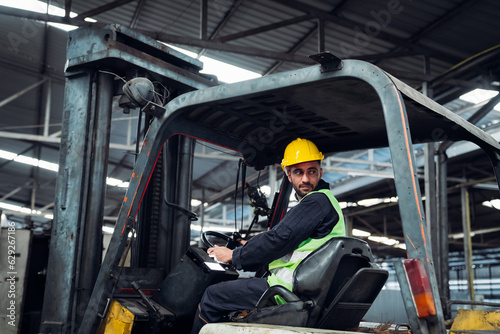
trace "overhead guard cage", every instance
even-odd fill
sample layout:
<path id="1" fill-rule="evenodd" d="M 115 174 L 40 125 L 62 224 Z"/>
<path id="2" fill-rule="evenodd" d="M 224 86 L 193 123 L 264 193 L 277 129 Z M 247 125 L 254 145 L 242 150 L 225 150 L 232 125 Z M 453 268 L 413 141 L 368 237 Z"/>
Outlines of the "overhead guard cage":
<path id="1" fill-rule="evenodd" d="M 248 163 L 258 169 L 279 162 L 281 153 L 289 142 L 298 137 L 303 137 L 314 141 L 323 153 L 330 154 L 343 151 L 389 146 L 394 167 L 394 175 L 407 252 L 410 258 L 417 258 L 427 263 L 437 312 L 435 326 L 444 330 L 444 323 L 421 196 L 412 144 L 448 140 L 468 140 L 480 146 L 490 158 L 498 182 L 500 178 L 500 145 L 491 136 L 372 64 L 356 60 L 345 60 L 332 69 L 323 64 L 271 75 L 248 81 L 202 89 L 183 94 L 167 104 L 164 116 L 153 121 L 144 140 L 116 225 L 114 232 L 81 326 L 80 333 L 92 333 L 96 329 L 114 285 L 110 275 L 116 271 L 125 246 L 127 235 L 132 228 L 145 189 L 163 145 L 169 137 L 179 134 L 199 139 L 239 151 Z"/>

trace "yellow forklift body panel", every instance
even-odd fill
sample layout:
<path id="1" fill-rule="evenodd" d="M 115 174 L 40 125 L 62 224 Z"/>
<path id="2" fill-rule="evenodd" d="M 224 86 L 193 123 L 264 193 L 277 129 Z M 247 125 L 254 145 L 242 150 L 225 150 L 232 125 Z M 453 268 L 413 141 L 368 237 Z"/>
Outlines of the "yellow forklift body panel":
<path id="1" fill-rule="evenodd" d="M 123 306 L 116 300 L 112 300 L 109 311 L 106 317 L 101 324 L 98 333 L 103 334 L 114 334 L 112 333 L 128 334 L 132 332 L 132 329 L 134 322 L 135 315 Z"/>
<path id="2" fill-rule="evenodd" d="M 451 333 L 454 333 L 453 330 L 459 331 L 470 330 L 495 330 L 496 332 L 500 331 L 500 312 L 490 312 L 479 310 L 473 310 L 459 309 L 456 318 L 455 316 L 454 322 L 451 328 Z"/>

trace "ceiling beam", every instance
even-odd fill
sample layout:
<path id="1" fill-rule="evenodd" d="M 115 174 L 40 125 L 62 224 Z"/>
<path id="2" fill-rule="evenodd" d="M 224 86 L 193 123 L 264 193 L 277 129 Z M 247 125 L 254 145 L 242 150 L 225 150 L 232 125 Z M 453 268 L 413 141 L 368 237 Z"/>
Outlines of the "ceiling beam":
<path id="1" fill-rule="evenodd" d="M 215 39 L 215 41 L 222 42 L 222 43 L 238 39 L 247 37 L 261 33 L 269 31 L 274 30 L 294 24 L 300 23 L 302 22 L 311 20 L 315 18 L 313 15 L 307 14 L 305 15 L 286 20 L 266 25 L 240 32 L 223 36 Z"/>
<path id="2" fill-rule="evenodd" d="M 190 46 L 238 54 L 262 58 L 267 58 L 308 65 L 312 65 L 315 63 L 306 56 L 297 56 L 284 53 L 249 47 L 243 47 L 236 45 L 230 45 L 213 41 L 205 41 L 195 38 L 184 36 L 174 35 L 165 33 L 140 30 L 143 34 L 161 41 L 167 43 Z"/>
<path id="3" fill-rule="evenodd" d="M 272 0 L 272 1 L 313 15 L 321 19 L 330 21 L 336 24 L 352 29 L 356 28 L 359 24 L 356 22 L 345 18 L 338 15 L 338 12 L 334 10 L 332 13 L 326 12 L 315 7 L 295 0 Z M 389 41 L 396 45 L 408 46 L 407 47 L 411 48 L 412 46 L 408 39 L 405 39 L 395 35 L 386 32 L 380 31 L 376 37 L 383 40 Z"/>
<path id="4" fill-rule="evenodd" d="M 210 40 L 214 40 L 221 32 L 222 30 L 227 24 L 234 14 L 244 2 L 244 0 L 235 0 L 234 2 L 229 9 L 224 15 L 224 16 L 212 33 L 209 38 Z"/>
<path id="5" fill-rule="evenodd" d="M 112 2 L 111 2 L 96 8 L 87 11 L 79 14 L 75 17 L 78 18 L 83 18 L 92 17 L 124 5 L 137 0 L 117 0 Z"/>
<path id="6" fill-rule="evenodd" d="M 12 196 L 24 189 L 32 186 L 33 184 L 33 180 L 28 180 L 24 185 L 20 186 L 9 192 L 0 198 L 0 202 L 3 202 L 7 200 Z"/>
<path id="7" fill-rule="evenodd" d="M 447 13 L 433 22 L 416 34 L 410 38 L 411 43 L 416 43 L 418 42 L 439 28 L 465 10 L 476 4 L 480 0 L 466 0 L 461 3 L 453 9 L 451 11 L 447 11 Z"/>
<path id="8" fill-rule="evenodd" d="M 136 7 L 131 21 L 129 26 L 131 29 L 135 29 L 139 20 L 139 17 L 143 7 L 145 0 L 139 0 Z"/>
<path id="9" fill-rule="evenodd" d="M 303 45 L 307 43 L 307 42 L 312 36 L 316 35 L 318 28 L 318 24 L 314 24 L 316 25 L 305 35 L 293 46 L 288 50 L 287 54 L 293 54 L 299 50 Z M 267 69 L 263 74 L 264 75 L 270 74 L 275 72 L 284 62 L 284 60 L 280 60 Z"/>
<path id="10" fill-rule="evenodd" d="M 421 46 L 417 46 L 417 43 L 449 21 L 455 17 L 464 10 L 468 8 L 480 0 L 466 0 L 457 6 L 452 10 L 447 12 L 444 16 L 442 16 L 415 34 L 409 39 L 410 43 L 417 51 L 425 49 L 425 53 L 439 59 L 453 63 L 457 61 L 450 58 L 455 58 L 448 54 L 446 55 L 441 52 L 442 51 L 437 52 L 437 51 L 430 52 L 428 47 L 424 48 Z M 409 47 L 403 45 L 399 45 L 390 52 L 396 53 L 407 52 Z"/>
<path id="11" fill-rule="evenodd" d="M 43 78 L 42 80 L 30 86 L 25 88 L 22 90 L 18 92 L 13 94 L 7 98 L 1 101 L 0 102 L 0 108 L 3 107 L 9 103 L 25 94 L 35 88 L 43 84 L 48 80 L 47 78 Z"/>
<path id="12" fill-rule="evenodd" d="M 375 233 L 380 236 L 385 235 L 377 229 L 371 224 L 367 221 L 361 217 L 352 215 L 351 217 L 352 217 L 359 221 L 360 222 L 372 232 L 370 233 Z"/>
<path id="13" fill-rule="evenodd" d="M 200 35 L 199 33 L 200 39 L 205 40 L 207 39 L 208 21 L 208 0 L 201 0 L 200 5 Z"/>
<path id="14" fill-rule="evenodd" d="M 323 20 L 319 18 L 318 20 L 312 28 L 288 50 L 287 54 L 293 54 L 296 52 L 312 38 L 317 35 L 321 34 L 319 21 Z M 341 12 L 350 0 L 344 0 L 334 8 L 330 13 L 332 15 L 336 15 Z M 285 61 L 278 61 L 268 68 L 263 74 L 264 75 L 270 74 L 275 72 Z M 326 24 L 322 21 L 321 25 L 324 30 Z M 321 36 L 318 36 L 318 43 L 321 43 Z"/>
<path id="15" fill-rule="evenodd" d="M 87 22 L 82 19 L 78 17 L 72 18 L 40 13 L 33 12 L 28 10 L 18 9 L 0 5 L 0 14 L 5 15 L 35 20 L 47 22 L 51 22 L 78 26 L 87 25 L 92 25 L 91 23 Z"/>
<path id="16" fill-rule="evenodd" d="M 72 0 L 65 0 L 65 6 L 64 4 L 65 13 L 65 17 L 68 18 L 70 17 L 72 2 Z"/>
<path id="17" fill-rule="evenodd" d="M 231 6 L 220 21 L 208 38 L 208 40 L 213 40 L 219 35 L 222 30 L 226 25 L 237 10 L 240 7 L 244 0 L 235 0 Z M 200 57 L 205 54 L 207 50 L 206 48 L 202 48 L 198 54 L 199 58 Z M 201 30 L 200 32 L 200 36 L 202 34 Z M 206 10 L 208 11 L 208 7 Z M 203 20 L 203 15 L 202 18 Z"/>
<path id="18" fill-rule="evenodd" d="M 234 184 L 229 186 L 224 189 L 220 190 L 216 193 L 212 195 L 205 199 L 201 199 L 205 202 L 209 204 L 213 204 L 219 202 L 220 202 L 225 198 L 234 194 L 235 189 L 235 185 Z M 266 168 L 260 172 L 260 176 L 259 175 L 259 173 L 255 173 L 251 175 L 247 174 L 246 181 L 249 183 L 256 181 L 259 177 L 263 177 L 261 178 L 267 177 L 268 169 Z"/>
<path id="19" fill-rule="evenodd" d="M 346 2 L 342 3 L 330 13 L 321 10 L 313 6 L 294 0 L 271 0 L 281 4 L 316 16 L 321 19 L 327 20 L 347 28 L 352 29 L 359 28 L 359 23 L 345 18 L 338 14 L 346 7 Z M 402 38 L 396 35 L 383 31 L 379 31 L 375 37 L 378 39 L 393 43 L 397 48 L 396 50 L 403 48 L 409 50 L 415 50 L 416 52 L 430 54 L 439 59 L 450 62 L 456 62 L 457 58 L 446 55 L 439 51 L 426 49 L 421 46 L 417 46 L 411 39 Z M 424 30 L 418 34 L 422 34 L 422 37 L 415 36 L 417 41 L 424 37 L 424 34 L 428 34 L 427 30 Z M 460 8 L 466 8 L 465 4 L 464 7 L 458 6 L 454 15 L 458 14 Z M 436 29 L 436 27 L 431 25 L 426 29 Z M 356 58 L 356 55 L 352 55 L 353 58 Z M 479 0 L 470 0 L 474 2 Z"/>

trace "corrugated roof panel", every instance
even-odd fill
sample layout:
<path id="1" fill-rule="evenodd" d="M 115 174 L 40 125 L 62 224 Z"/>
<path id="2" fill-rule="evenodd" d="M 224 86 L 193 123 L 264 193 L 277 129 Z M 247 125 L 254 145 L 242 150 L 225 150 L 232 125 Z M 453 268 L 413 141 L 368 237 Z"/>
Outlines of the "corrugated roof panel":
<path id="1" fill-rule="evenodd" d="M 96 15 L 91 15 L 91 18 L 104 23 L 118 23 L 127 26 L 129 25 L 134 12 L 138 2 L 132 2 L 127 4 L 126 4 L 101 13 Z M 89 11 L 94 9 L 99 8 L 105 4 L 101 1 L 91 0 L 88 0 L 80 2 L 75 1 L 71 2 L 71 11 L 80 14 L 85 13 Z M 110 3 L 113 1 L 109 1 L 106 3 Z"/>
<path id="2" fill-rule="evenodd" d="M 298 16 L 304 14 L 303 12 L 294 8 L 290 6 L 286 6 L 276 2 L 265 0 L 256 0 L 252 1 L 245 1 L 241 7 L 241 12 L 245 13 L 246 8 L 251 8 L 259 13 L 263 13 L 267 12 L 271 17 L 275 17 L 276 21 L 279 21 L 285 17 L 293 17 Z M 258 17 L 255 18 L 258 19 Z"/>
<path id="3" fill-rule="evenodd" d="M 268 66 L 270 66 L 276 61 L 263 58 L 248 56 L 238 55 L 238 66 L 245 69 L 261 74 L 266 70 Z M 206 56 L 217 60 L 231 64 L 234 64 L 235 60 L 235 55 L 230 53 L 224 53 L 216 51 L 211 50 L 207 50 Z"/>
<path id="4" fill-rule="evenodd" d="M 34 88 L 2 107 L 1 112 L 1 122 L 0 129 L 12 131 L 19 133 L 32 134 L 36 133 L 38 122 L 38 105 L 40 97 L 41 86 Z M 2 68 L 0 72 L 1 77 L 10 79 L 7 85 L 5 83 L 0 91 L 0 101 L 11 97 L 32 85 L 42 80 L 22 73 L 17 73 L 9 69 Z"/>
<path id="5" fill-rule="evenodd" d="M 329 12 L 336 8 L 337 8 L 338 5 L 343 3 L 345 1 L 341 0 L 336 0 L 332 1 L 324 0 L 298 0 L 298 2 L 301 2 L 305 4 L 313 7 L 323 11 Z"/>
<path id="6" fill-rule="evenodd" d="M 46 62 L 47 70 L 51 71 L 60 76 L 61 79 L 64 78 L 64 67 L 66 60 L 66 51 L 68 36 L 68 32 L 55 27 L 49 26 L 48 31 L 46 47 L 47 57 Z"/>
<path id="7" fill-rule="evenodd" d="M 429 46 L 438 50 L 459 55 L 464 59 L 485 50 L 485 45 L 492 47 L 496 45 L 500 42 L 500 38 L 491 39 L 491 32 L 496 31 L 500 31 L 500 21 L 496 18 L 500 17 L 500 7 L 497 3 L 494 5 L 488 1 L 481 1 L 476 5 L 467 9 L 467 12 L 457 16 L 445 24 L 440 29 L 436 29 L 432 34 L 422 41 L 423 45 Z"/>
<path id="8" fill-rule="evenodd" d="M 444 0 L 446 1 L 422 2 L 418 2 L 414 3 L 410 2 L 405 2 L 400 8 L 400 12 L 392 16 L 394 20 L 393 22 L 398 30 L 402 30 L 407 32 L 413 36 L 417 34 L 446 15 L 460 4 L 460 0 Z"/>
<path id="9" fill-rule="evenodd" d="M 44 32 L 44 24 L 32 20 L 24 19 L 2 15 L 0 21 L 0 31 L 4 32 L 0 36 L 0 43 L 1 49 L 0 54 L 2 63 L 7 64 L 30 71 L 40 71 L 43 65 L 40 58 L 43 50 L 44 40 L 42 37 Z"/>
<path id="10" fill-rule="evenodd" d="M 163 33 L 200 38 L 200 21 L 199 6 L 197 2 L 175 1 L 169 1 L 168 3 L 160 2 L 146 2 L 141 12 L 141 18 L 139 21 L 138 28 Z"/>
<path id="11" fill-rule="evenodd" d="M 275 23 L 295 17 L 297 11 L 293 10 L 289 8 L 275 4 L 279 9 L 279 14 L 275 14 L 274 9 L 268 8 L 267 4 L 273 4 L 272 2 L 266 3 L 266 7 L 256 2 L 245 2 L 239 9 L 230 19 L 220 35 L 223 36 L 239 32 L 243 32 L 254 28 L 264 26 Z M 244 45 L 249 41 L 255 47 L 259 47 L 265 49 L 281 51 L 287 51 L 286 47 L 296 39 L 288 36 L 293 36 L 298 33 L 302 33 L 312 23 L 302 22 L 302 23 L 272 31 L 268 31 L 231 41 L 229 44 Z M 252 20 L 247 19 L 252 16 Z"/>

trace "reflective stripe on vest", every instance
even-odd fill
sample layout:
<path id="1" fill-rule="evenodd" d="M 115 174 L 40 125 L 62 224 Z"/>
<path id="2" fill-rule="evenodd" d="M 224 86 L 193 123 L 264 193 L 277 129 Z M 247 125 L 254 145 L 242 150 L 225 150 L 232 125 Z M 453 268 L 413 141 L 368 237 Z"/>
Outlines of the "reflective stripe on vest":
<path id="1" fill-rule="evenodd" d="M 338 202 L 329 189 L 322 189 L 320 190 L 311 192 L 306 195 L 307 196 L 312 193 L 322 193 L 326 195 L 339 216 L 339 220 L 332 229 L 330 233 L 324 237 L 319 239 L 308 238 L 301 243 L 296 250 L 270 263 L 269 268 L 271 274 L 268 278 L 268 282 L 270 286 L 277 285 L 281 285 L 292 291 L 293 289 L 293 277 L 295 270 L 302 260 L 315 250 L 333 237 L 341 236 L 345 236 L 345 229 L 344 220 L 340 206 Z"/>

